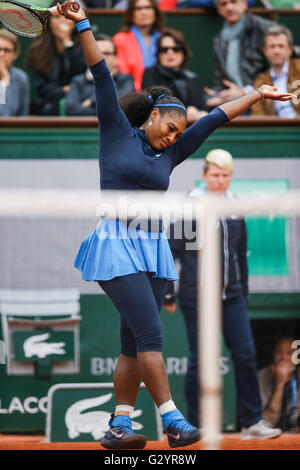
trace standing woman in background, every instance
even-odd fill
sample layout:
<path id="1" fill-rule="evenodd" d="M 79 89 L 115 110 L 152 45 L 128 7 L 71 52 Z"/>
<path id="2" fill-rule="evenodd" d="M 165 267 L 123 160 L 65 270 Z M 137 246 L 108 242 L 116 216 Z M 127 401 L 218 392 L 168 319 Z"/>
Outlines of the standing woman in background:
<path id="1" fill-rule="evenodd" d="M 117 49 L 117 61 L 120 72 L 130 74 L 133 76 L 136 91 L 140 91 L 141 87 L 142 79 L 145 68 L 153 66 L 156 62 L 157 42 L 164 25 L 164 20 L 162 12 L 159 9 L 155 0 L 130 0 L 129 4 L 124 16 L 124 23 L 120 32 L 115 35 L 113 39 Z"/>
<path id="2" fill-rule="evenodd" d="M 26 59 L 27 66 L 30 72 L 32 81 L 37 95 L 37 105 L 36 114 L 47 116 L 52 115 L 56 116 L 64 114 L 64 102 L 66 95 L 70 88 L 71 78 L 86 71 L 86 63 L 80 46 L 79 35 L 75 28 L 74 22 L 67 19 L 60 15 L 50 15 L 45 33 L 34 41 L 29 48 Z"/>
<path id="3" fill-rule="evenodd" d="M 103 446 L 110 449 L 143 448 L 146 444 L 146 436 L 134 434 L 131 418 L 141 382 L 145 384 L 162 417 L 170 447 L 178 447 L 190 445 L 200 439 L 199 430 L 187 422 L 172 400 L 167 373 L 162 353 L 162 330 L 159 312 L 167 290 L 168 280 L 178 279 L 175 266 L 166 235 L 161 223 L 152 232 L 148 227 L 144 230 L 117 219 L 103 218 L 94 231 L 85 238 L 81 245 L 73 265 L 81 271 L 83 280 L 97 282 L 114 303 L 121 316 L 121 350 L 114 373 L 115 411 L 109 423 L 110 428 L 106 433 L 102 441 Z M 213 110 L 186 130 L 187 116 L 185 106 L 166 89 L 159 87 L 152 88 L 149 95 L 136 93 L 129 96 L 123 112 L 120 107 L 113 80 L 83 11 L 72 13 L 70 1 L 57 6 L 59 13 L 76 22 L 87 63 L 94 77 L 99 125 L 99 158 L 101 190 L 150 190 L 167 191 L 170 175 L 174 168 L 194 153 L 211 133 L 219 126 L 242 113 L 260 99 L 265 98 L 287 100 L 292 98 L 292 94 L 278 94 L 273 87 L 265 86 L 241 98 Z M 136 118 L 129 121 L 127 112 Z"/>

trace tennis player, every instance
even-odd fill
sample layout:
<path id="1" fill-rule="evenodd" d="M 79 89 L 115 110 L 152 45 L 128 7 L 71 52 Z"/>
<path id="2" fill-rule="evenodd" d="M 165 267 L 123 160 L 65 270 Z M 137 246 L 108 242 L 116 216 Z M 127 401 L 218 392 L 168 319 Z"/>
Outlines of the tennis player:
<path id="1" fill-rule="evenodd" d="M 120 221 L 104 218 L 97 227 L 82 243 L 74 263 L 86 281 L 97 281 L 121 314 L 121 352 L 114 373 L 114 388 L 116 400 L 116 407 L 109 424 L 110 428 L 102 439 L 102 445 L 107 448 L 143 448 L 146 444 L 145 436 L 133 433 L 131 417 L 141 381 L 144 382 L 162 417 L 170 447 L 186 446 L 198 441 L 200 437 L 199 430 L 187 422 L 172 400 L 167 374 L 162 354 L 162 336 L 159 312 L 165 296 L 168 280 L 174 280 L 178 278 L 167 238 L 160 223 L 155 234 L 132 227 Z M 187 120 L 185 107 L 177 98 L 170 96 L 169 91 L 159 87 L 151 89 L 149 95 L 133 94 L 124 103 L 125 115 L 119 105 L 113 80 L 92 33 L 89 22 L 82 10 L 76 13 L 72 12 L 69 1 L 57 7 L 60 14 L 76 22 L 87 63 L 93 75 L 95 83 L 100 145 L 99 154 L 101 190 L 168 190 L 170 175 L 174 168 L 195 152 L 209 135 L 218 127 L 242 113 L 252 105 L 263 98 L 286 101 L 294 95 L 276 93 L 276 88 L 266 85 L 235 101 L 223 104 L 185 130 Z"/>

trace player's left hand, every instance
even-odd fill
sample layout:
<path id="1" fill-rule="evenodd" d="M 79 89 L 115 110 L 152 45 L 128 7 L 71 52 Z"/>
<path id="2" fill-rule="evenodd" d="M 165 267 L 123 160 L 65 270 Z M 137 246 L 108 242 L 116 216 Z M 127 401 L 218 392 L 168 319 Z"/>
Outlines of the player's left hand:
<path id="1" fill-rule="evenodd" d="M 272 86 L 268 85 L 262 85 L 259 89 L 263 94 L 265 99 L 269 99 L 283 101 L 287 101 L 297 97 L 296 96 L 296 95 L 292 93 L 278 93 L 277 91 L 277 87 Z"/>

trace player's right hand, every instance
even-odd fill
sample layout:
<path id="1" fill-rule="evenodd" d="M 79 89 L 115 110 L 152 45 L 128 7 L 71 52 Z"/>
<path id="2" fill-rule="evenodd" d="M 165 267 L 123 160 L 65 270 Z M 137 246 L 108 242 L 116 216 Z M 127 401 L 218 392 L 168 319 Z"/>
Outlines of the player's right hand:
<path id="1" fill-rule="evenodd" d="M 75 23 L 82 20 L 86 18 L 86 16 L 83 10 L 81 9 L 75 12 L 72 10 L 71 5 L 75 2 L 69 1 L 67 1 L 62 4 L 57 4 L 57 9 L 59 13 L 60 14 L 64 16 L 68 19 L 73 20 Z"/>

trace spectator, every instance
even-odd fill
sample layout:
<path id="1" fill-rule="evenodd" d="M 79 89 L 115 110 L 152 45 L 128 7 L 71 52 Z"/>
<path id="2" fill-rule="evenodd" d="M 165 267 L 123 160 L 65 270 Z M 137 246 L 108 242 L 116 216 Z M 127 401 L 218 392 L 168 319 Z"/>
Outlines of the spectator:
<path id="1" fill-rule="evenodd" d="M 293 361 L 293 355 L 297 346 L 292 346 L 295 338 L 291 337 L 283 337 L 276 341 L 273 351 L 273 363 L 259 371 L 259 381 L 263 406 L 263 413 L 265 418 L 274 426 L 279 426 L 285 431 L 291 431 L 300 432 L 300 370 Z"/>
<path id="2" fill-rule="evenodd" d="M 222 294 L 222 306 L 223 314 L 222 323 L 225 342 L 231 353 L 234 366 L 238 400 L 238 418 L 242 428 L 242 439 L 263 438 L 271 438 L 279 435 L 281 430 L 271 428 L 262 420 L 262 410 L 257 373 L 256 354 L 247 308 L 248 285 L 247 250 L 247 237 L 245 219 L 234 217 L 226 219 L 221 219 L 220 223 L 222 238 Z M 190 352 L 185 387 L 189 422 L 195 426 L 199 425 L 198 406 L 199 385 L 198 379 L 197 316 L 197 277 L 198 267 L 196 242 L 193 247 L 191 241 L 195 241 L 196 223 L 193 221 L 192 232 L 188 233 L 188 226 L 184 225 L 183 237 L 174 236 L 170 236 L 170 244 L 174 258 L 180 261 L 181 267 L 179 286 L 179 300 L 182 312 L 185 320 Z M 211 150 L 206 156 L 203 176 L 206 186 L 205 190 L 195 189 L 189 194 L 194 197 L 203 198 L 208 193 L 233 199 L 233 194 L 228 191 L 232 177 L 233 167 L 232 157 L 227 151 L 220 149 Z M 165 300 L 165 306 L 172 314 L 176 309 L 175 296 L 170 282 L 170 288 Z"/>
<path id="3" fill-rule="evenodd" d="M 69 20 L 60 15 L 56 16 L 52 15 L 49 18 L 48 27 L 44 34 L 33 42 L 30 47 L 27 54 L 27 65 L 31 72 L 32 79 L 37 95 L 38 100 L 37 105 L 37 114 L 44 115 L 59 115 L 64 114 L 64 104 L 67 93 L 69 91 L 71 79 L 78 74 L 84 73 L 86 69 L 86 65 L 79 42 L 78 34 L 75 29 L 75 23 Z"/>
<path id="4" fill-rule="evenodd" d="M 299 80 L 300 74 L 300 58 L 291 58 L 293 53 L 293 40 L 292 33 L 284 26 L 275 25 L 271 27 L 266 31 L 264 41 L 264 53 L 269 63 L 269 68 L 257 76 L 254 83 L 254 88 L 258 88 L 264 83 L 272 86 L 276 86 L 278 91 L 282 93 L 282 90 L 295 92 L 295 86 L 292 84 Z M 289 102 L 273 103 L 263 100 L 252 107 L 252 115 L 276 115 L 283 118 L 297 118 L 300 114 L 300 100 L 296 99 Z"/>
<path id="5" fill-rule="evenodd" d="M 164 86 L 171 90 L 174 95 L 183 102 L 187 109 L 187 117 L 188 121 L 196 121 L 206 113 L 203 87 L 198 77 L 191 71 L 185 68 L 191 56 L 191 52 L 186 41 L 184 35 L 179 31 L 170 29 L 164 31 L 158 39 L 157 62 L 154 66 L 146 69 L 143 76 L 142 88 L 146 89 L 156 85 Z"/>
<path id="6" fill-rule="evenodd" d="M 129 4 L 124 16 L 124 22 L 122 30 L 115 35 L 113 39 L 117 48 L 117 61 L 120 72 L 132 74 L 134 80 L 134 84 L 137 91 L 141 90 L 142 79 L 145 68 L 153 66 L 156 62 L 157 40 L 163 27 L 163 16 L 157 5 L 155 0 L 130 0 Z"/>
<path id="7" fill-rule="evenodd" d="M 72 79 L 69 92 L 68 92 L 66 100 L 66 111 L 67 115 L 89 116 L 96 116 L 96 104 L 93 79 L 91 72 L 88 69 L 85 74 L 78 75 Z M 99 47 L 105 58 L 106 62 L 114 81 L 119 98 L 120 97 L 134 90 L 133 79 L 131 75 L 120 73 L 117 68 L 116 57 L 116 47 L 111 38 L 103 34 L 99 34 L 96 38 Z"/>
<path id="8" fill-rule="evenodd" d="M 17 59 L 20 51 L 20 47 L 18 39 L 15 35 L 5 29 L 1 29 L 0 32 L 0 117 L 19 116 L 27 116 L 29 112 L 30 92 L 29 80 L 25 72 L 19 68 L 13 66 L 14 61 Z"/>
<path id="9" fill-rule="evenodd" d="M 267 68 L 267 62 L 262 50 L 263 46 L 263 39 L 264 31 L 274 23 L 253 14 L 248 11 L 248 5 L 246 0 L 216 0 L 217 11 L 225 20 L 221 31 L 214 39 L 214 54 L 215 60 L 213 89 L 206 88 L 206 91 L 210 98 L 207 102 L 207 106 L 214 107 L 241 96 L 246 93 L 253 90 L 253 82 L 257 74 L 263 71 Z"/>

